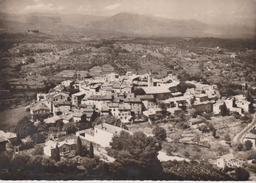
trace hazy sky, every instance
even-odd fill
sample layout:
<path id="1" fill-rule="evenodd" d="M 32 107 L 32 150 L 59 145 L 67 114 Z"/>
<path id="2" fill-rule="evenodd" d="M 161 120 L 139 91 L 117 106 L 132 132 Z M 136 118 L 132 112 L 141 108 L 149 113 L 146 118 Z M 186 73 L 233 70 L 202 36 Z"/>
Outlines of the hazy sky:
<path id="1" fill-rule="evenodd" d="M 236 23 L 237 21 L 250 20 L 256 20 L 256 0 L 0 0 L 0 11 L 4 12 L 17 13 L 42 12 L 74 13 L 106 16 L 110 16 L 122 12 L 135 12 L 141 14 L 150 14 L 167 18 L 184 19 L 195 19 L 209 23 L 219 23 L 217 22 Z"/>

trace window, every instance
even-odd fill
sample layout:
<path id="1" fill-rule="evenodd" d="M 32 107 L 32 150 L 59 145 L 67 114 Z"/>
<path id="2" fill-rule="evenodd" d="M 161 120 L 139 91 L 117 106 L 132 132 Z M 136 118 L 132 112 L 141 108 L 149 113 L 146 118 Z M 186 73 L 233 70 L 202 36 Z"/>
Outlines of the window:
<path id="1" fill-rule="evenodd" d="M 63 152 L 65 152 L 65 148 L 63 148 Z"/>

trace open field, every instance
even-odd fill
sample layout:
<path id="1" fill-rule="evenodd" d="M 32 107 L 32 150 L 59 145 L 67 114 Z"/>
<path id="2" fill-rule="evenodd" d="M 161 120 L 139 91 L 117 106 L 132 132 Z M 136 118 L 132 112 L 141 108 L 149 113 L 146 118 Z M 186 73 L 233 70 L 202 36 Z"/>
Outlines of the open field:
<path id="1" fill-rule="evenodd" d="M 30 113 L 26 112 L 25 107 L 23 106 L 20 107 L 8 110 L 1 112 L 0 113 L 0 130 L 6 131 L 6 130 L 10 129 L 10 128 L 15 126 L 19 121 L 20 120 L 26 116 L 30 115 L 28 114 Z"/>

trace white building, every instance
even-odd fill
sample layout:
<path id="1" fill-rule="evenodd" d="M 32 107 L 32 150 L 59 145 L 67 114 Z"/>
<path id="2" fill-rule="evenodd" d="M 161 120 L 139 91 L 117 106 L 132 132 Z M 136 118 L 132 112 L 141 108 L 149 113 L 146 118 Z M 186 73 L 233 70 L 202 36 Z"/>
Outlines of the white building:
<path id="1" fill-rule="evenodd" d="M 87 130 L 83 130 L 76 133 L 76 136 L 78 136 L 82 139 L 101 145 L 103 147 L 109 147 L 111 142 L 114 135 L 119 135 L 121 131 L 125 131 L 131 134 L 132 133 L 128 131 L 119 127 L 111 125 L 106 123 L 103 123 L 96 126 L 94 126 L 94 131 L 92 128 L 91 131 L 86 133 Z"/>

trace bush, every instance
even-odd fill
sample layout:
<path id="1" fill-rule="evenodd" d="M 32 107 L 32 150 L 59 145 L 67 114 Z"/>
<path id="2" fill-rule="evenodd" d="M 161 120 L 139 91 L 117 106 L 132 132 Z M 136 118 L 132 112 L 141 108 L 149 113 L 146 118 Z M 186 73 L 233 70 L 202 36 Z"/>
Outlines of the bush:
<path id="1" fill-rule="evenodd" d="M 236 168 L 235 171 L 236 179 L 239 180 L 248 180 L 250 176 L 249 172 L 245 169 L 243 168 Z"/>
<path id="2" fill-rule="evenodd" d="M 19 150 L 26 150 L 34 147 L 34 143 L 30 136 L 28 136 L 28 137 L 24 139 L 23 143 L 19 145 Z"/>
<path id="3" fill-rule="evenodd" d="M 197 128 L 204 133 L 209 133 L 210 131 L 210 130 L 206 125 L 202 125 Z"/>
<path id="4" fill-rule="evenodd" d="M 245 150 L 245 148 L 243 144 L 241 143 L 233 143 L 232 146 L 233 150 L 236 151 L 241 151 Z"/>
<path id="5" fill-rule="evenodd" d="M 66 123 L 68 124 L 65 124 L 63 128 L 64 130 L 65 132 L 66 130 L 66 134 L 72 134 L 73 133 L 74 134 L 77 130 L 77 126 L 76 128 L 75 124 L 71 123 Z"/>
<path id="6" fill-rule="evenodd" d="M 256 159 L 256 150 L 253 149 L 253 150 L 248 151 L 247 154 L 248 154 L 247 158 L 248 160 L 255 159 Z"/>
<path id="7" fill-rule="evenodd" d="M 95 168 L 97 165 L 97 163 L 95 159 L 87 158 L 88 157 L 85 157 L 81 158 L 80 164 L 86 168 L 87 170 L 90 169 Z"/>
<path id="8" fill-rule="evenodd" d="M 184 122 L 178 122 L 175 126 L 176 128 L 181 129 L 186 129 L 190 127 L 188 123 Z"/>
<path id="9" fill-rule="evenodd" d="M 226 141 L 231 141 L 231 138 L 229 134 L 225 134 L 224 139 Z"/>
<path id="10" fill-rule="evenodd" d="M 40 145 L 36 145 L 32 152 L 33 155 L 43 155 L 44 154 L 44 150 L 42 146 Z"/>
<path id="11" fill-rule="evenodd" d="M 189 151 L 188 153 L 187 150 L 184 154 L 185 157 L 188 158 L 190 157 Z"/>
<path id="12" fill-rule="evenodd" d="M 154 134 L 155 138 L 161 141 L 164 141 L 165 140 L 167 136 L 166 131 L 164 128 L 158 126 L 154 128 L 152 132 Z"/>
<path id="13" fill-rule="evenodd" d="M 240 117 L 240 114 L 239 113 L 235 111 L 235 112 L 232 113 L 233 116 L 237 119 L 241 118 Z"/>
<path id="14" fill-rule="evenodd" d="M 247 140 L 246 142 L 245 140 L 245 144 L 246 150 L 251 150 L 251 149 L 253 145 L 251 141 Z"/>

